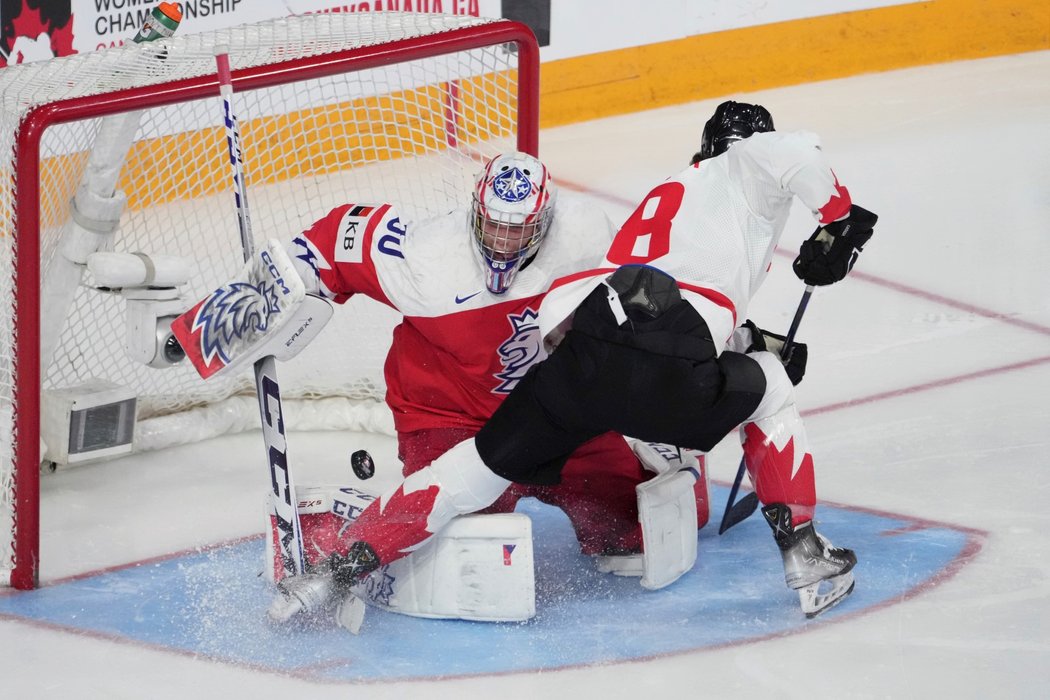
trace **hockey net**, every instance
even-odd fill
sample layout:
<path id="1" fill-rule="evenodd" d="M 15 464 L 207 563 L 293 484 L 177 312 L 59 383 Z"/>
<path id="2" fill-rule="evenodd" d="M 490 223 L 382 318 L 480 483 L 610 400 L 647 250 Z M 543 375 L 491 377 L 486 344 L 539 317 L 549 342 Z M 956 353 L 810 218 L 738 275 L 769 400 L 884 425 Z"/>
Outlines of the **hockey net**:
<path id="1" fill-rule="evenodd" d="M 189 260 L 193 273 L 181 293 L 195 301 L 236 273 L 242 261 L 215 69 L 215 45 L 229 46 L 244 153 L 253 226 L 257 238 L 288 238 L 343 202 L 394 202 L 407 224 L 463 205 L 480 159 L 513 148 L 536 152 L 538 52 L 529 29 L 514 22 L 406 13 L 337 13 L 300 16 L 0 70 L 4 182 L 0 187 L 0 213 L 2 217 L 0 297 L 9 300 L 0 317 L 0 583 L 22 588 L 35 586 L 38 564 L 42 392 L 59 391 L 99 380 L 131 389 L 137 399 L 136 448 L 147 449 L 203 438 L 220 431 L 259 427 L 251 373 L 204 383 L 187 362 L 160 370 L 130 359 L 125 349 L 126 301 L 119 295 L 94 289 L 89 274 L 77 274 L 67 302 L 45 296 L 67 264 L 61 254 L 77 187 L 92 176 L 93 149 L 116 118 L 131 123 L 132 143 L 114 178 L 128 200 L 108 248 L 118 252 L 176 255 Z M 371 300 L 352 299 L 310 347 L 294 360 L 279 366 L 282 396 L 302 400 L 302 410 L 287 402 L 291 429 L 346 428 L 358 417 L 383 429 L 383 397 L 382 364 L 398 315 Z"/>

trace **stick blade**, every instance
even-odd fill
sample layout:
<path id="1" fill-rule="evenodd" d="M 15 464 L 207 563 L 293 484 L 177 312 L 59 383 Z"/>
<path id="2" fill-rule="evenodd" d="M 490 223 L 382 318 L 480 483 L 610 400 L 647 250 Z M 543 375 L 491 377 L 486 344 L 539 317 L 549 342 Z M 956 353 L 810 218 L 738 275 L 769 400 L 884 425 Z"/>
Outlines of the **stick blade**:
<path id="1" fill-rule="evenodd" d="M 750 492 L 726 510 L 719 528 L 718 534 L 721 535 L 735 525 L 745 520 L 757 510 L 759 503 L 756 493 Z"/>

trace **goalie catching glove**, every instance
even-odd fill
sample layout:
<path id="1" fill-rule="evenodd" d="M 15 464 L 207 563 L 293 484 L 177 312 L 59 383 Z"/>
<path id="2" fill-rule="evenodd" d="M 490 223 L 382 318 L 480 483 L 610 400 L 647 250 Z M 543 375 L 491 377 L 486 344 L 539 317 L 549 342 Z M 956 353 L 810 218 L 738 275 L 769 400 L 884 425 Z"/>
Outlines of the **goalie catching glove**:
<path id="1" fill-rule="evenodd" d="M 271 354 L 278 360 L 288 360 L 298 354 L 318 333 L 333 315 L 331 303 L 320 297 L 306 294 L 304 284 L 280 242 L 271 239 L 265 248 L 245 263 L 237 277 L 217 289 L 172 322 L 172 331 L 200 375 L 205 379 L 233 371 Z"/>
<path id="2" fill-rule="evenodd" d="M 847 217 L 818 228 L 801 246 L 800 253 L 793 263 L 794 273 L 809 286 L 825 286 L 842 280 L 851 270 L 864 246 L 873 234 L 873 228 L 878 218 L 876 214 L 853 204 Z"/>

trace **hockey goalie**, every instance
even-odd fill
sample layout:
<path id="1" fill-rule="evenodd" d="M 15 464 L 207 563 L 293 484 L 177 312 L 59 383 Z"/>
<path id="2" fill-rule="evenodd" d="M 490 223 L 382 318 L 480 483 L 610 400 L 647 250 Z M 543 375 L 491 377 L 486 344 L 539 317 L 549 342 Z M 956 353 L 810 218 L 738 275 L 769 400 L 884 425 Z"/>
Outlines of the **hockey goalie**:
<path id="1" fill-rule="evenodd" d="M 326 306 L 362 293 L 403 313 L 385 365 L 388 403 L 393 413 L 404 477 L 414 475 L 454 446 L 473 436 L 534 365 L 546 356 L 536 322 L 540 302 L 555 280 L 597 265 L 614 232 L 605 214 L 581 198 L 557 190 L 544 164 L 525 153 L 507 153 L 490 160 L 478 176 L 470 207 L 408 227 L 394 205 L 345 204 L 333 210 L 287 245 L 274 241 L 234 279 L 178 319 L 172 328 L 203 376 L 235 371 L 266 355 L 287 359 L 319 332 Z M 560 460 L 560 473 L 509 487 L 476 515 L 455 519 L 431 541 L 412 548 L 410 555 L 354 585 L 355 599 L 413 615 L 488 620 L 518 620 L 534 615 L 531 526 L 526 516 L 512 513 L 518 500 L 529 495 L 566 512 L 582 550 L 601 571 L 637 576 L 648 589 L 666 586 L 687 571 L 696 559 L 696 531 L 709 520 L 708 489 L 702 459 L 665 446 L 636 443 L 633 450 L 620 434 L 601 430 Z M 375 497 L 356 487 L 299 487 L 298 492 L 302 544 L 308 572 L 326 564 L 352 522 Z M 288 570 L 272 546 L 274 579 L 281 582 Z M 273 613 L 278 619 L 292 616 L 290 610 Z"/>

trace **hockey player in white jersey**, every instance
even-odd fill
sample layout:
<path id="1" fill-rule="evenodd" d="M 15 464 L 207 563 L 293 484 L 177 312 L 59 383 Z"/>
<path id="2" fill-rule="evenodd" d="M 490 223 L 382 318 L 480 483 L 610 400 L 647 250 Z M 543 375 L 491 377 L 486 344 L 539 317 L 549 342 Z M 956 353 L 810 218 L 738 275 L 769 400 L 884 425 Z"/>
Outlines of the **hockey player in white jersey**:
<path id="1" fill-rule="evenodd" d="M 507 153 L 490 160 L 477 178 L 471 206 L 406 227 L 394 205 L 346 204 L 336 208 L 292 241 L 289 254 L 308 292 L 340 304 L 355 294 L 364 294 L 403 313 L 385 364 L 386 400 L 393 413 L 404 477 L 409 477 L 457 444 L 473 436 L 533 365 L 546 356 L 536 322 L 541 300 L 555 279 L 598 265 L 615 229 L 601 210 L 571 193 L 558 193 L 543 162 L 524 153 Z M 636 485 L 651 480 L 663 461 L 637 445 L 645 466 L 620 435 L 604 431 L 581 444 L 549 478 L 510 487 L 484 513 L 511 512 L 520 498 L 530 496 L 562 509 L 570 519 L 583 553 L 594 557 L 599 569 L 644 576 Z M 301 514 L 305 557 L 310 568 L 341 548 L 340 532 L 346 527 L 345 512 L 362 506 Z M 688 484 L 690 506 L 696 510 L 690 538 L 710 517 L 706 477 L 699 463 L 697 480 Z M 275 580 L 283 575 L 279 561 L 275 562 Z M 304 588 L 295 593 L 308 598 L 313 592 Z"/>
<path id="2" fill-rule="evenodd" d="M 750 329 L 736 330 L 765 275 L 795 196 L 813 212 L 819 225 L 794 262 L 795 273 L 808 284 L 831 284 L 844 278 L 872 233 L 877 216 L 855 205 L 824 159 L 816 135 L 774 132 L 771 114 L 760 106 L 731 102 L 721 104 L 704 129 L 701 150 L 689 168 L 653 189 L 618 232 L 601 264 L 588 273 L 569 276 L 545 298 L 540 315 L 541 333 L 557 348 L 522 380 L 475 437 L 456 446 L 367 509 L 341 536 L 341 547 L 325 564 L 336 586 L 350 586 L 380 565 L 404 556 L 456 515 L 477 511 L 495 501 L 513 483 L 534 485 L 556 477 L 573 448 L 608 430 L 648 440 L 708 451 L 739 425 L 749 472 L 782 555 L 788 587 L 798 590 L 803 612 L 814 616 L 843 599 L 853 588 L 854 552 L 832 546 L 812 528 L 815 493 L 813 462 L 786 369 L 777 355 L 757 349 L 763 343 Z"/>

